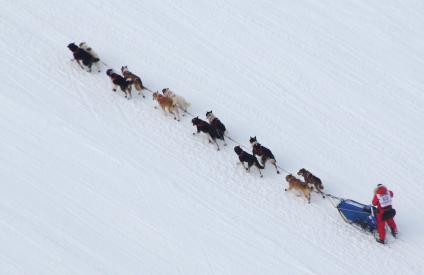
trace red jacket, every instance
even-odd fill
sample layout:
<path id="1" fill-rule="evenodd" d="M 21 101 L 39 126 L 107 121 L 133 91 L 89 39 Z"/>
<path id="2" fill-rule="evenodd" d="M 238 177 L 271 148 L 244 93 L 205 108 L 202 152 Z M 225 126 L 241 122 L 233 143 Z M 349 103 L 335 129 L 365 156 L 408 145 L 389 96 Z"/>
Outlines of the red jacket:
<path id="1" fill-rule="evenodd" d="M 387 189 L 384 185 L 379 185 L 375 191 L 375 194 L 373 198 L 372 203 L 373 205 L 377 206 L 378 209 L 383 209 L 388 207 L 392 205 L 392 202 L 393 192 Z"/>

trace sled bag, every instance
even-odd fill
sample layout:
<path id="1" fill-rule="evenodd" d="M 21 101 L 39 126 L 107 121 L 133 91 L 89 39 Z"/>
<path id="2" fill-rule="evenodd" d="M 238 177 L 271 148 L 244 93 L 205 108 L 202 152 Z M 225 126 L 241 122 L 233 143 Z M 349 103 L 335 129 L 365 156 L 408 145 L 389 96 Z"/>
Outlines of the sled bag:
<path id="1" fill-rule="evenodd" d="M 376 221 L 374 216 L 372 215 L 371 206 L 362 204 L 352 200 L 347 199 L 343 199 L 337 206 L 337 208 L 342 216 L 350 223 L 354 223 L 366 230 L 372 232 L 376 229 Z"/>

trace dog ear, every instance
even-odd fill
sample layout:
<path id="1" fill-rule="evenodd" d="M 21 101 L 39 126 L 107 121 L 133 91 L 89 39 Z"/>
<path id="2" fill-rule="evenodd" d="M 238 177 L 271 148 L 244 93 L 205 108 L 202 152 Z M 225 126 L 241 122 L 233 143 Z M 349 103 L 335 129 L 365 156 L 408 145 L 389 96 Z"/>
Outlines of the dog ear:
<path id="1" fill-rule="evenodd" d="M 78 47 L 75 43 L 69 43 L 67 47 L 72 51 L 74 51 L 79 48 Z"/>

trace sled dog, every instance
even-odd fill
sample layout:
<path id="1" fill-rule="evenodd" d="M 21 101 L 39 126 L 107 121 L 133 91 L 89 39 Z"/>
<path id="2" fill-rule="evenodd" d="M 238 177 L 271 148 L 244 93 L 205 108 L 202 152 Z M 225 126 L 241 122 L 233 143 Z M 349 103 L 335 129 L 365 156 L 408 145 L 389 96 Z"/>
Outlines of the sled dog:
<path id="1" fill-rule="evenodd" d="M 276 161 L 274 156 L 270 150 L 259 143 L 257 141 L 256 136 L 254 137 L 250 137 L 249 141 L 252 146 L 252 152 L 254 156 L 257 155 L 261 157 L 261 164 L 265 167 L 267 161 L 269 160 L 271 164 L 275 167 L 277 174 L 279 174 L 280 173 L 276 164 Z"/>
<path id="2" fill-rule="evenodd" d="M 214 128 L 207 122 L 197 117 L 196 117 L 192 119 L 192 123 L 194 127 L 195 125 L 197 130 L 196 134 L 194 131 L 193 135 L 198 134 L 201 132 L 207 134 L 209 143 L 215 143 L 216 146 L 218 151 L 220 150 L 219 146 L 216 140 L 217 136 L 217 134 Z"/>
<path id="3" fill-rule="evenodd" d="M 303 182 L 292 175 L 290 174 L 286 176 L 286 181 L 288 182 L 289 186 L 289 187 L 284 190 L 287 191 L 294 189 L 300 191 L 304 196 L 310 204 L 312 187 L 310 187 L 304 182 Z"/>
<path id="4" fill-rule="evenodd" d="M 206 117 L 210 124 L 215 130 L 217 134 L 217 138 L 222 140 L 224 142 L 224 146 L 226 146 L 225 137 L 226 128 L 224 124 L 216 117 L 213 115 L 212 110 L 207 112 L 206 113 Z"/>
<path id="5" fill-rule="evenodd" d="M 73 54 L 74 59 L 82 69 L 84 69 L 83 65 L 87 67 L 88 68 L 87 71 L 90 72 L 91 72 L 91 68 L 93 63 L 95 63 L 95 60 L 92 55 L 91 55 L 87 52 L 84 50 L 80 48 L 74 43 L 70 43 L 67 47 Z"/>
<path id="6" fill-rule="evenodd" d="M 169 113 L 172 114 L 175 120 L 180 121 L 178 110 L 178 109 L 173 103 L 171 99 L 160 94 L 159 93 L 158 91 L 157 91 L 153 93 L 153 100 L 156 100 L 166 116 L 168 112 Z"/>
<path id="7" fill-rule="evenodd" d="M 100 71 L 100 67 L 99 62 L 100 64 L 100 59 L 98 55 L 92 48 L 88 46 L 86 42 L 81 42 L 79 45 L 79 47 L 88 53 L 93 57 L 93 63 L 96 67 L 98 71 L 99 73 Z"/>
<path id="8" fill-rule="evenodd" d="M 303 168 L 299 170 L 297 174 L 303 177 L 306 183 L 314 187 L 316 191 L 316 192 L 321 194 L 324 199 L 326 197 L 322 191 L 324 188 L 324 187 L 320 179 L 304 168 Z"/>
<path id="9" fill-rule="evenodd" d="M 138 91 L 139 96 L 141 94 L 144 99 L 145 97 L 145 95 L 143 93 L 143 89 L 145 89 L 140 78 L 141 77 L 139 77 L 128 70 L 127 66 L 122 66 L 121 69 L 121 71 L 125 79 L 133 81 L 133 84 L 136 91 Z"/>
<path id="10" fill-rule="evenodd" d="M 117 86 L 119 86 L 122 92 L 124 92 L 126 98 L 129 99 L 131 98 L 131 88 L 132 82 L 131 80 L 127 80 L 120 75 L 116 73 L 111 69 L 107 69 L 106 74 L 110 77 L 113 86 L 112 89 L 115 93 L 116 91 Z"/>
<path id="11" fill-rule="evenodd" d="M 192 105 L 183 98 L 183 97 L 178 95 L 173 92 L 168 88 L 165 88 L 161 90 L 163 95 L 172 99 L 174 105 L 175 105 L 184 112 L 188 112 L 187 111 L 187 108 L 191 106 Z M 183 112 L 183 115 L 184 117 L 184 113 Z"/>
<path id="12" fill-rule="evenodd" d="M 235 146 L 234 149 L 235 153 L 238 155 L 239 159 L 240 162 L 247 172 L 250 172 L 250 169 L 254 164 L 256 168 L 257 167 L 261 178 L 263 176 L 260 170 L 265 168 L 259 163 L 259 162 L 256 157 L 246 152 L 239 146 Z M 247 168 L 244 163 L 245 161 L 247 164 Z"/>

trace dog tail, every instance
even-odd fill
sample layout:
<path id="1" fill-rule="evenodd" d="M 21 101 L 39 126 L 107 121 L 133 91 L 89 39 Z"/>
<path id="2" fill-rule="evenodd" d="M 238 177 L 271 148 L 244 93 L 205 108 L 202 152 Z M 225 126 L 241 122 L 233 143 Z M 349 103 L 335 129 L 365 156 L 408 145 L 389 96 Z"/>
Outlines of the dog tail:
<path id="1" fill-rule="evenodd" d="M 136 89 L 136 90 L 140 91 L 146 88 L 144 87 L 140 78 L 136 78 L 134 81 L 134 82 Z"/>

